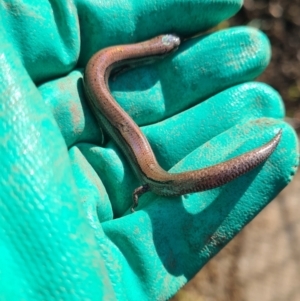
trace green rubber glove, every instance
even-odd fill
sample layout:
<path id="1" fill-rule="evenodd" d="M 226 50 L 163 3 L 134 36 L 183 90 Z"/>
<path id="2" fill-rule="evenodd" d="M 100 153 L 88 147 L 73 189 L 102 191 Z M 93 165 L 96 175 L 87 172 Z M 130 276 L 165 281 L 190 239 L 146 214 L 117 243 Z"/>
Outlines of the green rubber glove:
<path id="1" fill-rule="evenodd" d="M 150 193 L 143 195 L 136 214 L 129 214 L 132 191 L 139 185 L 121 152 L 99 128 L 86 104 L 82 84 L 82 70 L 93 53 L 106 46 L 145 40 L 161 33 L 176 33 L 182 36 L 190 36 L 213 26 L 234 14 L 242 4 L 240 0 L 95 1 L 27 0 L 17 1 L 0 1 L 0 171 L 0 293 L 1 300 L 167 300 L 182 286 L 278 193 L 291 179 L 298 165 L 297 142 L 294 131 L 282 121 L 284 110 L 280 97 L 274 90 L 263 84 L 250 82 L 264 70 L 270 58 L 270 46 L 265 36 L 256 30 L 245 28 L 236 28 L 199 37 L 184 43 L 177 52 L 162 61 L 134 69 L 119 76 L 110 86 L 116 99 L 143 128 L 162 166 L 173 171 L 182 171 L 199 168 L 221 162 L 267 142 L 280 128 L 284 131 L 279 145 L 267 162 L 249 173 L 222 187 L 208 191 L 175 198 L 163 198 Z"/>

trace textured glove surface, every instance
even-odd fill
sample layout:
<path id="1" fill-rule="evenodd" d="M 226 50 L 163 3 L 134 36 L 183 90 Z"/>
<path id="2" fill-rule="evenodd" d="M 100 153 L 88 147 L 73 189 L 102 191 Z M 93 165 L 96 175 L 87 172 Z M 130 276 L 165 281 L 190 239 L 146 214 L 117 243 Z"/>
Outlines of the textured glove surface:
<path id="1" fill-rule="evenodd" d="M 294 131 L 282 121 L 284 110 L 281 98 L 273 89 L 263 84 L 250 82 L 264 70 L 270 60 L 270 46 L 265 36 L 256 30 L 242 27 L 209 34 L 184 42 L 178 51 L 162 61 L 130 70 L 109 83 L 115 98 L 142 128 L 149 140 L 161 165 L 167 170 L 180 171 L 196 169 L 221 162 L 263 144 L 282 128 L 283 134 L 280 144 L 267 162 L 251 172 L 220 188 L 175 198 L 163 198 L 150 193 L 143 196 L 136 214 L 129 214 L 132 190 L 140 185 L 120 151 L 99 128 L 86 104 L 82 83 L 82 71 L 88 60 L 99 49 L 112 45 L 142 41 L 162 33 L 174 32 L 182 36 L 190 36 L 207 29 L 233 15 L 241 7 L 241 0 L 232 0 L 96 1 L 28 0 L 17 2 L 11 0 L 0 2 L 0 234 L 0 300 L 165 300 L 174 294 L 183 285 L 278 193 L 291 179 L 297 165 L 297 141 Z"/>

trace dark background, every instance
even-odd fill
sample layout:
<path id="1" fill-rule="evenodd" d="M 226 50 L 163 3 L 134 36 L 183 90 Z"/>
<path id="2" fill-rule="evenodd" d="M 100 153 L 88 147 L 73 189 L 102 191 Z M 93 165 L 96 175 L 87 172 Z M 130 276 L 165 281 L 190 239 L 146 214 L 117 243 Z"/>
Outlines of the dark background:
<path id="1" fill-rule="evenodd" d="M 228 26 L 245 25 L 251 26 L 260 29 L 269 37 L 272 47 L 272 57 L 270 65 L 258 80 L 267 83 L 277 90 L 281 95 L 285 103 L 287 119 L 289 120 L 299 133 L 300 127 L 300 0 L 274 0 L 270 1 L 264 0 L 244 0 L 244 6 L 238 14 L 227 22 Z"/>

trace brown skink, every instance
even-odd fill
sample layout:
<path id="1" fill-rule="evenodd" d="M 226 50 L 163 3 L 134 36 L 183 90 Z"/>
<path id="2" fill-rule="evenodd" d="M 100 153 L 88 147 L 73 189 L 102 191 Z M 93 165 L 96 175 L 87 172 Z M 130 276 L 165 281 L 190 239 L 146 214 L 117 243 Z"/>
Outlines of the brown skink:
<path id="1" fill-rule="evenodd" d="M 140 181 L 142 185 L 134 190 L 133 195 L 133 203 L 132 212 L 138 204 L 138 198 L 144 193 L 150 191 L 163 196 L 177 196 L 211 189 L 223 185 L 253 169 L 266 160 L 272 153 L 278 144 L 281 136 L 281 131 L 271 140 L 262 146 L 222 163 L 205 168 L 197 170 L 178 173 L 170 173 L 161 168 L 157 161 L 149 143 L 137 125 L 119 105 L 111 95 L 108 85 L 108 79 L 112 70 L 128 64 L 151 59 L 154 57 L 162 57 L 178 48 L 180 41 L 179 37 L 172 35 L 161 35 L 147 41 L 135 44 L 115 46 L 106 48 L 98 52 L 90 59 L 85 70 L 84 79 L 85 90 L 88 101 L 95 116 L 101 127 L 105 129 L 118 146 L 123 152 Z"/>

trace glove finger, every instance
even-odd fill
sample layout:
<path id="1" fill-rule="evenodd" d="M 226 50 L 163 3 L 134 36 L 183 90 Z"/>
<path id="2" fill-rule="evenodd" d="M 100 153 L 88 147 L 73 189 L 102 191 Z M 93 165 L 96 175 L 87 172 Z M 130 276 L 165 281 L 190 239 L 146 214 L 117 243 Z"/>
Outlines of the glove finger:
<path id="1" fill-rule="evenodd" d="M 297 140 L 295 133 L 289 126 L 281 121 L 269 119 L 260 119 L 233 128 L 214 138 L 209 144 L 199 148 L 179 164 L 172 171 L 195 169 L 195 160 L 199 168 L 213 164 L 235 156 L 262 144 L 270 139 L 281 129 L 283 130 L 281 141 L 275 151 L 266 162 L 254 170 L 224 186 L 208 191 L 197 193 L 176 198 L 168 198 L 158 197 L 150 194 L 144 196 L 144 209 L 120 219 L 104 223 L 103 229 L 108 237 L 116 245 L 115 252 L 121 252 L 126 253 L 126 261 L 118 261 L 122 268 L 124 290 L 131 285 L 125 280 L 130 278 L 124 276 L 130 274 L 143 275 L 139 290 L 150 286 L 154 289 L 148 292 L 150 298 L 156 300 L 169 298 L 181 287 L 198 272 L 200 268 L 240 231 L 242 227 L 246 224 L 273 199 L 276 194 L 290 181 L 298 165 Z M 219 151 L 227 143 L 226 154 Z"/>
<path id="2" fill-rule="evenodd" d="M 285 113 L 283 103 L 279 94 L 270 87 L 264 84 L 252 82 L 232 87 L 212 97 L 204 102 L 185 111 L 175 116 L 158 123 L 148 126 L 142 128 L 156 155 L 158 161 L 164 169 L 168 170 L 187 155 L 206 142 L 225 131 L 239 124 L 243 124 L 251 120 L 266 117 L 282 119 Z"/>
<path id="3" fill-rule="evenodd" d="M 40 1 L 28 1 L 24 2 L 8 1 L 2 1 L 2 5 L 0 5 L 0 24 L 1 30 L 5 31 L 8 39 L 12 44 L 17 57 L 19 57 L 30 76 L 36 84 L 65 74 L 73 69 L 76 64 L 80 49 L 79 23 L 75 5 L 72 1 L 52 1 L 42 0 Z"/>
<path id="4" fill-rule="evenodd" d="M 270 59 L 270 43 L 264 34 L 254 29 L 243 27 L 237 27 L 203 36 L 184 42 L 177 52 L 154 64 L 133 69 L 119 76 L 116 81 L 110 81 L 110 88 L 114 97 L 125 111 L 140 125 L 146 125 L 160 121 L 192 106 L 225 89 L 237 84 L 253 80 L 266 68 Z"/>
<path id="5" fill-rule="evenodd" d="M 100 6 L 94 2 L 81 1 L 77 1 L 78 13 L 80 23 L 82 47 L 79 62 L 80 67 L 85 66 L 90 57 L 100 49 L 113 45 L 129 43 L 133 43 L 145 40 L 162 33 L 176 33 L 183 36 L 191 36 L 212 27 L 235 14 L 240 8 L 242 4 L 242 0 L 217 0 L 213 1 L 207 0 L 189 0 L 185 1 L 171 0 L 158 1 L 154 2 L 152 0 L 140 1 L 130 1 L 126 0 L 120 1 L 115 1 L 110 4 Z"/>

